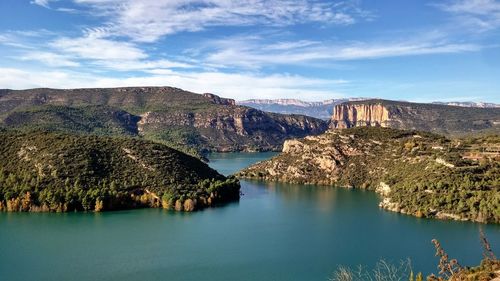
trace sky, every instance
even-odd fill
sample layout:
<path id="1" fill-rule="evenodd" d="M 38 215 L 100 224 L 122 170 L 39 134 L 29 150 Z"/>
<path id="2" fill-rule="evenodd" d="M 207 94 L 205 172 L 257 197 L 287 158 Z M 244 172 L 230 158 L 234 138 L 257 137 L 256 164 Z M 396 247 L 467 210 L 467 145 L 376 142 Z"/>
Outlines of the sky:
<path id="1" fill-rule="evenodd" d="M 239 100 L 255 98 L 294 98 L 311 101 L 351 97 L 373 97 L 421 102 L 440 101 L 478 101 L 500 103 L 500 0 L 347 0 L 343 1 L 297 0 L 65 0 L 0 0 L 0 88 L 21 89 L 40 87 L 71 88 L 138 86 L 172 86 L 199 93 L 208 92 Z"/>

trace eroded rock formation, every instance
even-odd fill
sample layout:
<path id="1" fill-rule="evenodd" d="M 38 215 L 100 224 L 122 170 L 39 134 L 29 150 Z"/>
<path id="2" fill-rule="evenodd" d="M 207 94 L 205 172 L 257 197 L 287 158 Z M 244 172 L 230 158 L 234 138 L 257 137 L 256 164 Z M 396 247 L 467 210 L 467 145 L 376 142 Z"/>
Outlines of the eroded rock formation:
<path id="1" fill-rule="evenodd" d="M 500 133 L 500 108 L 487 108 L 465 107 L 435 104 L 415 103 L 385 100 L 376 99 L 370 100 L 348 102 L 335 106 L 333 112 L 330 124 L 330 128 L 347 128 L 364 126 L 381 127 L 388 127 L 397 129 L 416 130 L 426 131 L 455 136 L 460 136 L 469 134 L 486 133 Z"/>
<path id="2" fill-rule="evenodd" d="M 333 128 L 348 128 L 360 126 L 375 126 L 388 127 L 390 120 L 389 110 L 383 104 L 352 104 L 346 103 L 344 104 L 336 105 L 334 108 L 331 123 Z"/>

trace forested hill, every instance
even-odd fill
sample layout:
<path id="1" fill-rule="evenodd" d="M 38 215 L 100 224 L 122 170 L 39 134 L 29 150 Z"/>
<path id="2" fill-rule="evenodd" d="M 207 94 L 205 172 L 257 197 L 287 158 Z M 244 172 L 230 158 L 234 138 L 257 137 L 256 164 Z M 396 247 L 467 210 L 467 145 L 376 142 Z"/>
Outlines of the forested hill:
<path id="1" fill-rule="evenodd" d="M 239 198 L 239 182 L 234 179 L 227 179 L 198 159 L 158 143 L 130 138 L 121 138 L 75 135 L 41 132 L 24 133 L 0 130 L 0 210 L 15 211 L 66 211 L 79 210 L 96 211 L 143 207 L 162 207 L 172 209 L 190 211 Z"/>
<path id="2" fill-rule="evenodd" d="M 238 173 L 240 177 L 299 183 L 330 185 L 370 189 L 378 191 L 382 195 L 381 208 L 422 217 L 434 217 L 446 219 L 467 220 L 500 223 L 500 136 L 460 139 L 450 139 L 430 133 L 415 131 L 407 131 L 377 127 L 358 127 L 347 129 L 329 131 L 325 134 L 287 141 L 281 154 L 269 160 L 258 163 Z"/>
<path id="3" fill-rule="evenodd" d="M 234 100 L 221 98 L 212 94 L 198 94 L 171 87 L 127 87 L 125 88 L 53 89 L 0 90 L 0 126 L 19 129 L 35 129 L 105 135 L 134 135 L 161 142 L 194 154 L 205 151 L 255 151 L 280 149 L 285 139 L 323 133 L 328 126 L 326 121 L 299 115 L 284 115 L 269 113 L 235 104 Z"/>

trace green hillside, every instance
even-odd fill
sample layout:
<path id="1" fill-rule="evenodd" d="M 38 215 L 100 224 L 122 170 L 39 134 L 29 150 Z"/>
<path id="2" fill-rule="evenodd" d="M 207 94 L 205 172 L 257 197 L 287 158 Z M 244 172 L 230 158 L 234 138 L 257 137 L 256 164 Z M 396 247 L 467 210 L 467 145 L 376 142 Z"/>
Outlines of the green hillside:
<path id="1" fill-rule="evenodd" d="M 166 144 L 196 156 L 209 151 L 253 151 L 280 150 L 284 139 L 318 134 L 326 131 L 328 124 L 323 120 L 297 115 L 288 116 L 269 113 L 242 106 L 235 105 L 233 100 L 221 98 L 211 94 L 197 94 L 172 87 L 129 87 L 131 88 L 54 89 L 0 90 L 0 126 L 30 131 L 34 129 L 41 130 L 103 135 L 136 136 Z"/>
<path id="2" fill-rule="evenodd" d="M 48 105 L 44 106 L 34 106 L 23 109 L 16 110 L 4 116 L 3 121 L 4 128 L 21 128 L 29 130 L 37 130 L 56 131 L 76 133 L 90 133 L 100 135 L 128 135 L 133 136 L 138 134 L 137 123 L 140 119 L 138 116 L 133 115 L 121 110 L 106 106 L 87 106 L 75 107 L 63 106 Z"/>
<path id="3" fill-rule="evenodd" d="M 468 220 L 484 222 L 500 222 L 500 138 L 496 136 L 451 140 L 435 134 L 415 131 L 407 131 L 376 127 L 359 127 L 348 129 L 330 131 L 322 135 L 287 141 L 281 154 L 267 161 L 261 162 L 239 172 L 239 177 L 277 181 L 350 187 L 376 190 L 381 196 L 380 206 L 389 210 L 422 217 L 435 217 L 445 219 Z"/>
<path id="4" fill-rule="evenodd" d="M 237 180 L 225 178 L 199 160 L 164 145 L 153 142 L 129 138 L 119 138 L 62 134 L 41 132 L 27 133 L 4 131 L 0 133 L 0 210 L 15 211 L 70 211 L 75 210 L 96 211 L 143 207 L 162 207 L 172 209 L 189 211 L 239 199 L 239 184 Z"/>

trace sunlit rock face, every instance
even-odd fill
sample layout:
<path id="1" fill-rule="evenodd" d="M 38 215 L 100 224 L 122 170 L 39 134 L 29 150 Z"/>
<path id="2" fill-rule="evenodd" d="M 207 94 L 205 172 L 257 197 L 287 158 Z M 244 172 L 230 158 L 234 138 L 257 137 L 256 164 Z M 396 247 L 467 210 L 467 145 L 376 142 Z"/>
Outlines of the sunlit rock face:
<path id="1" fill-rule="evenodd" d="M 348 128 L 360 126 L 375 126 L 388 127 L 388 123 L 390 120 L 390 116 L 389 111 L 386 107 L 381 104 L 341 104 L 335 106 L 333 112 L 331 123 L 331 127 L 336 128 Z"/>
<path id="2" fill-rule="evenodd" d="M 417 103 L 376 99 L 371 100 L 351 101 L 334 106 L 329 126 L 332 129 L 342 129 L 356 127 L 387 127 L 397 129 L 427 131 L 452 136 L 474 135 L 480 132 L 495 133 L 500 132 L 500 108 L 489 108 L 467 107 L 425 103 Z"/>

